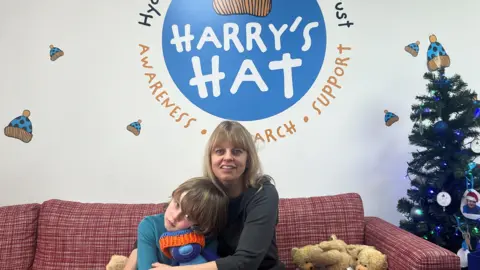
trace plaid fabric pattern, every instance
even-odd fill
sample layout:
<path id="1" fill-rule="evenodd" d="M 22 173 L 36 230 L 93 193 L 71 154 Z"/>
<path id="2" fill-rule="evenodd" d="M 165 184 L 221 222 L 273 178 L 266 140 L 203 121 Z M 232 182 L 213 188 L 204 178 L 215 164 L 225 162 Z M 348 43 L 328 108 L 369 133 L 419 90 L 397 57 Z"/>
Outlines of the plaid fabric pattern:
<path id="1" fill-rule="evenodd" d="M 407 269 L 416 270 L 445 270 L 460 269 L 460 258 L 455 254 L 432 243 L 419 237 L 415 237 L 410 233 L 379 218 L 375 217 L 365 217 L 366 224 L 365 229 L 365 244 L 372 245 L 382 252 L 387 255 L 389 270 L 403 270 Z"/>
<path id="2" fill-rule="evenodd" d="M 281 199 L 279 203 L 279 223 L 277 227 L 277 241 L 280 259 L 285 263 L 288 269 L 295 269 L 291 255 L 291 249 L 294 247 L 300 247 L 311 244 L 315 244 L 326 240 L 334 233 L 338 238 L 352 244 L 362 244 L 364 239 L 364 213 L 362 200 L 358 194 L 350 193 L 337 195 L 306 198 L 297 198 Z"/>
<path id="3" fill-rule="evenodd" d="M 30 269 L 37 270 L 84 269 L 104 269 L 113 254 L 129 256 L 136 238 L 137 225 L 144 216 L 162 213 L 165 209 L 165 204 L 114 204 L 84 203 L 56 200 L 49 200 L 40 205 L 34 204 L 0 207 L 0 269 Z M 277 227 L 277 241 L 280 259 L 287 265 L 287 269 L 294 269 L 290 249 L 327 240 L 330 235 L 335 234 L 348 243 L 373 245 L 387 255 L 390 270 L 434 270 L 459 269 L 460 262 L 457 255 L 415 236 L 381 219 L 374 217 L 364 217 L 363 205 L 360 196 L 354 193 L 306 198 L 282 198 L 279 203 L 279 223 Z"/>
<path id="4" fill-rule="evenodd" d="M 116 204 L 82 203 L 57 200 L 50 200 L 43 203 L 39 217 L 37 247 L 33 270 L 98 269 L 104 269 L 113 254 L 128 256 L 132 250 L 136 237 L 138 224 L 144 216 L 164 212 L 164 204 Z"/>
<path id="5" fill-rule="evenodd" d="M 35 254 L 35 251 L 38 213 L 40 208 L 40 204 L 23 204 L 25 205 L 20 205 L 0 207 L 0 269 L 31 269 Z"/>

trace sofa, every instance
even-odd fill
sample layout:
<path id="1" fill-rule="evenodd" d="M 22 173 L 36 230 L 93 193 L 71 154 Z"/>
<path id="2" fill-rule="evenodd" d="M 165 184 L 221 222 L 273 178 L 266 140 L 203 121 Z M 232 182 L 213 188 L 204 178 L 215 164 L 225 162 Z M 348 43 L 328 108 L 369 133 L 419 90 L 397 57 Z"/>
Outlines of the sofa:
<path id="1" fill-rule="evenodd" d="M 144 216 L 163 212 L 166 204 L 125 204 L 85 203 L 52 199 L 39 204 L 26 204 L 0 207 L 0 269 L 10 269 L 57 270 L 76 269 L 103 270 L 113 254 L 127 255 L 131 252 L 136 236 L 136 229 L 139 222 Z M 388 256 L 389 270 L 433 270 L 460 269 L 460 258 L 453 253 L 405 231 L 377 217 L 364 217 L 364 211 L 361 197 L 356 192 L 336 195 L 301 198 L 282 198 L 279 203 L 279 223 L 277 229 L 277 241 L 280 257 L 289 269 L 295 269 L 291 256 L 291 247 L 300 247 L 326 240 L 332 233 L 349 243 L 373 245 Z"/>

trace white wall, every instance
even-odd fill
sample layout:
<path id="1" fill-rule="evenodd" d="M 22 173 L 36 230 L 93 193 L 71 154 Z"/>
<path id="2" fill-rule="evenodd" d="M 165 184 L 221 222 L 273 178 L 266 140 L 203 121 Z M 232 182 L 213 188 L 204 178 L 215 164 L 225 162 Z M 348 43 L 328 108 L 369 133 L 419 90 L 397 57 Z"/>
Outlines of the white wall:
<path id="1" fill-rule="evenodd" d="M 9 1 L 0 1 L 0 47 L 3 54 L 0 69 L 0 123 L 5 126 L 25 109 L 30 110 L 34 137 L 28 144 L 6 136 L 0 136 L 0 205 L 43 201 L 52 198 L 90 202 L 118 202 L 135 203 L 164 201 L 177 184 L 190 177 L 200 174 L 203 151 L 208 135 L 200 135 L 204 128 L 211 132 L 220 119 L 202 110 L 189 101 L 176 87 L 162 58 L 162 26 L 169 3 L 163 1 L 155 6 L 163 15 L 153 19 L 151 28 L 138 24 L 139 13 L 147 11 L 150 0 L 134 1 L 72 1 L 46 0 L 26 4 Z M 476 65 L 479 61 L 476 14 L 480 7 L 479 1 L 369 1 L 343 1 L 344 10 L 354 25 L 350 28 L 336 26 L 335 1 L 320 1 L 327 31 L 326 55 L 320 74 L 310 91 L 292 107 L 277 115 L 262 120 L 242 122 L 254 133 L 293 121 L 298 132 L 283 139 L 262 145 L 261 156 L 265 170 L 275 178 L 281 197 L 294 197 L 356 192 L 362 195 L 366 214 L 379 216 L 396 224 L 400 216 L 396 210 L 397 200 L 406 193 L 408 183 L 404 177 L 411 150 L 407 138 L 413 123 L 409 120 L 410 108 L 416 94 L 423 93 L 425 84 L 422 76 L 426 70 L 426 52 L 429 34 L 435 34 L 453 61 L 446 74 L 460 73 L 473 90 L 480 88 Z M 177 123 L 152 95 L 140 59 L 147 55 L 158 80 L 162 81 L 171 99 L 184 111 L 199 119 L 189 128 L 183 128 L 185 122 Z M 343 77 L 338 78 L 341 89 L 334 89 L 335 100 L 317 116 L 311 105 L 334 70 L 338 43 L 353 48 L 344 54 L 351 59 Z M 400 116 L 400 121 L 389 127 L 385 126 L 383 112 L 386 108 Z M 419 56 L 415 58 L 404 51 L 404 46 L 417 40 L 421 41 Z M 126 125 L 142 118 L 142 131 L 138 138 L 126 130 Z M 50 43 L 63 50 L 65 55 L 53 62 L 49 59 Z M 139 43 L 151 46 L 151 50 L 141 57 Z M 202 11 L 186 12 L 184 16 L 203 16 Z M 280 8 L 281 0 L 273 0 L 273 8 Z M 308 124 L 302 121 L 305 115 L 309 116 Z M 192 66 L 185 66 L 186 73 Z"/>

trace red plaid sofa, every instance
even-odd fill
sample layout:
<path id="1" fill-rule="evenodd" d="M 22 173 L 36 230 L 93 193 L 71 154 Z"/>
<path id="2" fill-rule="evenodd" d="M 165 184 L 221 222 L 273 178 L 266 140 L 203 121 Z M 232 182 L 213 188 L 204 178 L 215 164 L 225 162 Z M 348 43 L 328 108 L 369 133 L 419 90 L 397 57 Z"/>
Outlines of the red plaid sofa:
<path id="1" fill-rule="evenodd" d="M 164 204 L 110 204 L 73 202 L 53 199 L 39 204 L 16 205 L 0 207 L 0 269 L 9 269 L 57 270 L 76 269 L 97 270 L 104 269 L 112 254 L 128 255 L 135 241 L 137 224 L 144 216 L 158 213 L 164 211 Z M 279 222 L 277 232 L 277 239 L 280 257 L 286 264 L 288 269 L 295 269 L 291 257 L 291 248 L 320 242 L 327 239 L 332 233 L 349 243 L 374 245 L 388 256 L 389 270 L 434 270 L 459 269 L 460 261 L 454 253 L 430 243 L 376 217 L 365 217 L 361 198 L 356 192 L 338 195 L 304 198 L 284 198 L 280 200 Z"/>

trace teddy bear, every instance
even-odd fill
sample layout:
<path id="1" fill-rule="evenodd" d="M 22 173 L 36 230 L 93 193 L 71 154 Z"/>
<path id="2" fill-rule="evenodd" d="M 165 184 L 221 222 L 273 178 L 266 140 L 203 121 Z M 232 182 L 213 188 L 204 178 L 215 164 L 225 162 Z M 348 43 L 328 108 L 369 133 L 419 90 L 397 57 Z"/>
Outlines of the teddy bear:
<path id="1" fill-rule="evenodd" d="M 315 253 L 324 252 L 317 246 L 319 245 L 307 245 L 300 248 L 295 247 L 291 249 L 291 254 L 293 259 L 293 263 L 301 270 L 310 270 L 315 269 L 316 265 L 311 260 L 310 255 Z"/>
<path id="2" fill-rule="evenodd" d="M 366 245 L 347 245 L 346 250 L 356 263 L 356 267 L 355 270 L 385 270 L 388 268 L 387 259 L 386 255 L 385 255 L 372 246 Z"/>
<path id="3" fill-rule="evenodd" d="M 379 251 L 373 247 L 368 247 L 363 249 L 358 253 L 356 262 L 356 266 L 355 270 L 388 270 L 387 256 Z"/>
<path id="4" fill-rule="evenodd" d="M 110 260 L 108 264 L 106 266 L 106 270 L 124 270 L 125 267 L 128 259 L 129 258 L 124 256 L 118 255 L 113 255 Z"/>
<path id="5" fill-rule="evenodd" d="M 374 248 L 374 247 L 366 245 L 353 245 L 351 244 L 346 246 L 346 252 L 352 257 L 355 262 L 358 260 L 358 256 L 361 251 L 367 248 Z"/>
<path id="6" fill-rule="evenodd" d="M 347 245 L 344 241 L 337 238 L 336 235 L 331 235 L 328 241 L 324 241 L 314 245 L 308 245 L 301 248 L 294 247 L 291 252 L 294 264 L 301 270 L 308 270 L 319 269 L 321 267 L 320 269 L 331 270 L 339 270 L 354 269 L 356 261 L 347 252 Z"/>
<path id="7" fill-rule="evenodd" d="M 364 270 L 385 270 L 387 266 L 386 256 L 371 246 L 365 245 L 357 245 L 347 244 L 342 240 L 337 238 L 336 235 L 331 235 L 328 241 L 324 241 L 314 245 L 308 245 L 301 248 L 294 247 L 292 250 L 293 263 L 301 270 L 311 270 L 316 269 L 320 266 L 327 270 L 343 270 L 347 269 Z"/>

